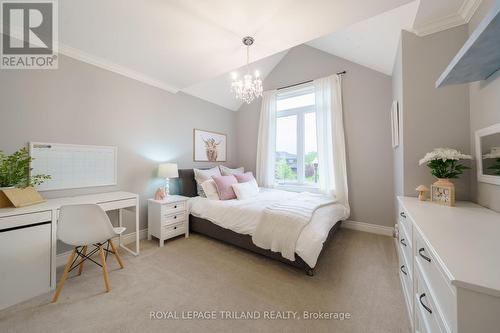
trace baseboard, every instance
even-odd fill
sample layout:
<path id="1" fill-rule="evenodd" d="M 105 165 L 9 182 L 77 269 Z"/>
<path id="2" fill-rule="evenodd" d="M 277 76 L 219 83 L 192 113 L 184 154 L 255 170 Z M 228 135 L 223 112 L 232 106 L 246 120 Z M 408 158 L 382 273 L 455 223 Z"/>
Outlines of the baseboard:
<path id="1" fill-rule="evenodd" d="M 356 230 L 366 232 L 377 234 L 381 235 L 392 236 L 394 228 L 392 227 L 377 225 L 368 223 L 349 220 L 347 220 L 342 222 L 342 227 L 348 229 Z"/>
<path id="2" fill-rule="evenodd" d="M 67 251 L 56 255 L 56 265 L 57 267 L 65 265 L 71 253 L 71 251 Z M 135 238 L 136 232 L 132 232 L 122 236 L 122 242 L 126 245 L 135 242 Z M 139 238 L 142 239 L 146 239 L 147 237 L 147 229 L 143 229 L 139 231 Z M 118 245 L 118 237 L 114 237 L 116 238 L 113 238 L 113 242 Z"/>

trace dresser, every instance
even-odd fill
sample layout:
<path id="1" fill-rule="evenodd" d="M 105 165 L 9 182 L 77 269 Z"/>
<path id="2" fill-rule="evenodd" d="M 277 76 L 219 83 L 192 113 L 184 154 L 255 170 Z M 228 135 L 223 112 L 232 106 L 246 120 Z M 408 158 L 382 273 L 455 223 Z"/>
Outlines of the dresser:
<path id="1" fill-rule="evenodd" d="M 456 207 L 441 206 L 427 201 L 420 201 L 416 198 L 398 197 L 398 219 L 396 235 L 396 245 L 399 259 L 398 268 L 403 292 L 413 332 L 462 333 L 500 332 L 500 214 L 470 202 L 457 202 Z"/>
<path id="2" fill-rule="evenodd" d="M 160 247 L 164 247 L 164 241 L 171 238 L 181 235 L 183 235 L 187 238 L 189 234 L 189 218 L 187 201 L 188 197 L 177 195 L 171 195 L 163 200 L 158 200 L 148 199 L 148 240 L 151 240 L 153 236 L 159 240 Z"/>

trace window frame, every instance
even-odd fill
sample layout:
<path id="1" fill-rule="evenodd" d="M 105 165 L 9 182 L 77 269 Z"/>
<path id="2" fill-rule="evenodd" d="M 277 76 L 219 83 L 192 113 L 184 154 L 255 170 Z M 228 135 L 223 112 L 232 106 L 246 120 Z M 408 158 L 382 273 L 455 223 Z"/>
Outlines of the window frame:
<path id="1" fill-rule="evenodd" d="M 309 183 L 305 181 L 305 119 L 305 115 L 309 113 L 316 113 L 316 107 L 314 103 L 313 105 L 301 106 L 299 107 L 276 111 L 276 122 L 280 117 L 296 116 L 297 140 L 297 154 L 297 182 L 275 183 L 275 187 L 281 189 L 291 191 L 300 191 L 306 189 L 314 192 L 319 191 L 319 184 Z M 281 99 L 286 99 L 311 93 L 314 93 L 314 87 L 311 83 L 305 86 L 295 87 L 277 95 L 277 101 Z M 274 153 L 275 153 L 274 159 L 276 162 L 276 148 Z"/>

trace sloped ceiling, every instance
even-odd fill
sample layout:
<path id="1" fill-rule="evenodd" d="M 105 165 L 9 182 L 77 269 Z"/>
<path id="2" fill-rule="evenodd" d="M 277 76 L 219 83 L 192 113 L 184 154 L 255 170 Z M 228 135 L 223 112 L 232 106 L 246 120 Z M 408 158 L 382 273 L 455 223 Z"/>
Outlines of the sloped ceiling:
<path id="1" fill-rule="evenodd" d="M 245 61 L 245 50 L 241 44 L 241 38 L 247 35 L 255 36 L 256 42 L 252 48 L 252 59 L 259 60 L 349 25 L 410 2 L 409 0 L 379 0 L 375 1 L 357 0 L 314 0 L 310 1 L 296 0 L 259 0 L 245 1 L 223 0 L 153 0 L 143 1 L 121 0 L 88 0 L 84 1 L 59 1 L 59 28 L 60 52 L 143 81 L 164 89 L 174 92 L 190 87 L 241 67 Z"/>
<path id="2" fill-rule="evenodd" d="M 340 31 L 332 33 L 326 36 L 307 43 L 308 45 L 351 61 L 391 76 L 398 45 L 401 29 L 411 30 L 419 4 L 417 0 L 414 2 L 404 5 L 363 21 L 354 24 Z"/>

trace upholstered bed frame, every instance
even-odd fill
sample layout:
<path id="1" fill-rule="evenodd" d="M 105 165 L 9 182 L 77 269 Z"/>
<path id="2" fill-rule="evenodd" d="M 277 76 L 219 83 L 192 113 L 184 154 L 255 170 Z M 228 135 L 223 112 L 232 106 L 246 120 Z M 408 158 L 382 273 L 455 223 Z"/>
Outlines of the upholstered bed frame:
<path id="1" fill-rule="evenodd" d="M 189 227 L 190 231 L 202 234 L 210 237 L 254 252 L 304 270 L 311 277 L 314 273 L 313 269 L 307 264 L 297 254 L 294 262 L 282 257 L 279 253 L 257 247 L 253 244 L 251 236 L 237 233 L 225 228 L 223 228 L 205 219 L 190 215 L 189 218 Z M 197 188 L 193 169 L 179 169 L 179 178 L 172 180 L 170 192 L 174 194 L 178 194 L 189 197 L 197 196 Z M 341 220 L 331 229 L 318 259 L 319 260 L 330 240 L 341 225 Z"/>

